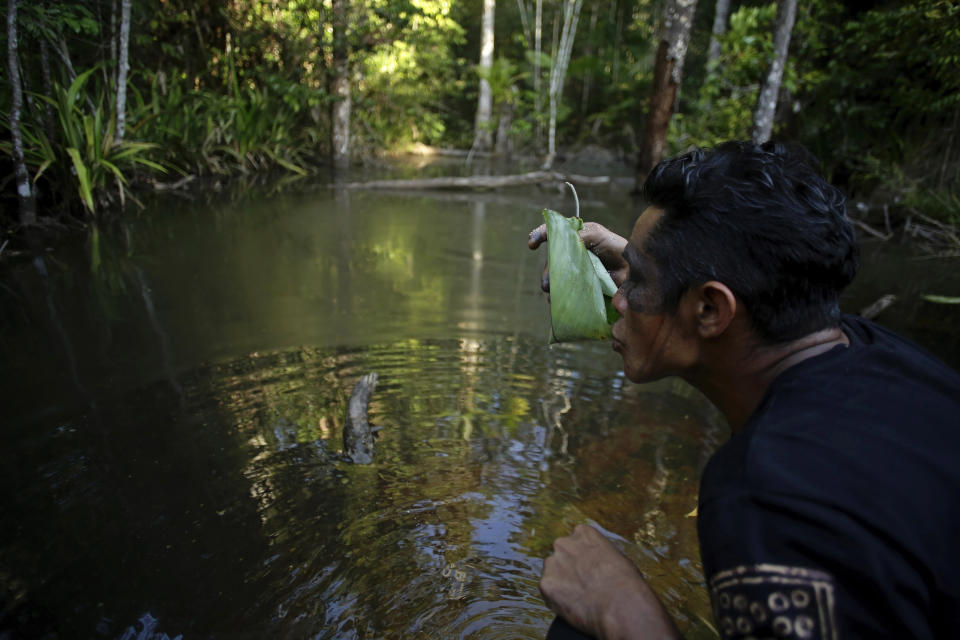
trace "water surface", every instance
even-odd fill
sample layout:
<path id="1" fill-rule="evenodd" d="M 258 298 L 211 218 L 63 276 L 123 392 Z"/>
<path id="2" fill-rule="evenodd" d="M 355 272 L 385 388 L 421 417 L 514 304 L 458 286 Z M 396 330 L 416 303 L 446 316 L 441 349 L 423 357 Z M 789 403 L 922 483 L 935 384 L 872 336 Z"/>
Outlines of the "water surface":
<path id="1" fill-rule="evenodd" d="M 2 286 L 2 378 L 0 572 L 0 638 L 91 637 L 460 638 L 541 638 L 552 619 L 536 587 L 551 540 L 587 520 L 603 528 L 643 570 L 689 637 L 712 637 L 692 516 L 700 470 L 728 430 L 698 393 L 677 380 L 636 387 L 623 379 L 618 358 L 604 343 L 547 346 L 548 311 L 537 285 L 544 256 L 526 249 L 525 237 L 545 206 L 573 213 L 564 193 L 535 190 L 472 195 L 373 193 L 321 190 L 308 195 L 280 196 L 200 207 L 172 198 L 148 214 L 33 259 L 7 265 Z M 370 419 L 382 428 L 373 465 L 355 467 L 338 459 L 346 403 L 355 380 L 370 370 L 380 374 Z M 637 205 L 608 189 L 582 190 L 583 215 L 625 232 L 639 212 Z M 886 288 L 884 281 L 868 279 L 846 299 L 852 309 Z M 936 321 L 926 345 L 955 354 Z M 948 269 L 929 286 L 954 286 Z"/>

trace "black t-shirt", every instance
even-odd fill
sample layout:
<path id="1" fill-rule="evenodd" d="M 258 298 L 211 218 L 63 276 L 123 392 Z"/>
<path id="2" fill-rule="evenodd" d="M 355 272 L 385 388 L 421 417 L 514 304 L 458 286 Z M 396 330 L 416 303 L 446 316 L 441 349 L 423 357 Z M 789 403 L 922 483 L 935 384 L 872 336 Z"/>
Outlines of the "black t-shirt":
<path id="1" fill-rule="evenodd" d="M 698 524 L 701 554 L 720 637 L 849 638 L 960 638 L 960 375 L 923 350 L 875 324 L 850 316 L 842 324 L 850 343 L 800 363 L 777 377 L 747 424 L 713 455 L 701 479 Z"/>

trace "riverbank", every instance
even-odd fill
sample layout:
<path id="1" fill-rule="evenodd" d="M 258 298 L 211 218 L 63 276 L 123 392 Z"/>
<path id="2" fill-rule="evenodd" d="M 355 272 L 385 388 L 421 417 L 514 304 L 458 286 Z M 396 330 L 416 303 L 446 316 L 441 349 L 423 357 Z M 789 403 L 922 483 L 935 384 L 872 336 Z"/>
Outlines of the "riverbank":
<path id="1" fill-rule="evenodd" d="M 332 167 L 323 166 L 308 175 L 280 170 L 266 172 L 200 176 L 190 174 L 163 181 L 154 175 L 142 176 L 129 185 L 131 197 L 121 206 L 117 201 L 97 215 L 78 218 L 67 215 L 42 215 L 39 224 L 29 230 L 21 225 L 8 223 L 0 232 L 0 262 L 26 255 L 40 247 L 51 251 L 63 236 L 83 232 L 92 224 L 110 224 L 124 217 L 138 218 L 158 200 L 182 201 L 195 204 L 229 202 L 303 192 L 345 183 L 354 188 L 436 189 L 493 190 L 537 183 L 555 183 L 564 176 L 579 176 L 586 182 L 605 185 L 605 189 L 622 195 L 634 189 L 634 158 L 628 151 L 590 144 L 562 150 L 557 156 L 552 174 L 541 173 L 541 180 L 533 173 L 540 169 L 542 157 L 526 154 L 499 155 L 415 144 L 396 151 L 388 151 L 360 159 L 345 171 L 335 172 Z M 911 247 L 919 256 L 953 258 L 960 257 L 960 225 L 932 217 L 896 194 L 885 193 L 870 197 L 850 198 L 848 212 L 862 240 L 890 242 Z"/>

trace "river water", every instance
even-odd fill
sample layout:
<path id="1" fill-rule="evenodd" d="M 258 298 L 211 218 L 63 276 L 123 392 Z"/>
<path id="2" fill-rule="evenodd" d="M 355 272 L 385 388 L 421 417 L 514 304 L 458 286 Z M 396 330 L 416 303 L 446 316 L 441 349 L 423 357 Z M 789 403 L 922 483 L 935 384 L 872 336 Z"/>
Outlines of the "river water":
<path id="1" fill-rule="evenodd" d="M 0 638 L 542 638 L 552 619 L 536 586 L 551 541 L 584 521 L 601 526 L 644 571 L 689 638 L 714 638 L 697 549 L 694 509 L 699 471 L 728 433 L 722 420 L 697 392 L 675 379 L 637 387 L 623 379 L 618 356 L 602 343 L 548 346 L 549 308 L 537 284 L 545 255 L 526 249 L 526 235 L 545 205 L 572 214 L 571 200 L 561 191 L 522 190 L 483 194 L 391 193 L 319 189 L 309 193 L 217 199 L 200 206 L 175 198 L 154 203 L 150 212 L 40 255 L 5 264 L 0 285 L 2 424 L 0 428 Z M 956 310 L 917 301 L 920 294 L 960 291 L 954 264 L 889 257 L 889 248 L 867 248 L 863 281 L 845 300 L 851 310 L 893 291 L 907 300 L 891 310 L 892 323 L 957 365 Z M 347 400 L 358 377 L 373 370 L 380 375 L 369 416 L 381 429 L 372 466 L 351 465 L 337 458 Z M 626 233 L 640 209 L 618 188 L 581 189 L 583 215 Z M 925 275 L 920 285 L 904 275 L 905 264 Z"/>

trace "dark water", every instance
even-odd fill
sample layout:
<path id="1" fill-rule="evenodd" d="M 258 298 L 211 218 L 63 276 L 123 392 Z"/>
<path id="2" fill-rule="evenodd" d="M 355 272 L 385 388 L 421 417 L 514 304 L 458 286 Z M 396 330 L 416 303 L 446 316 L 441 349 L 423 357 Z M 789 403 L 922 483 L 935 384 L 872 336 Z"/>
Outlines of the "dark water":
<path id="1" fill-rule="evenodd" d="M 195 207 L 169 200 L 147 218 L 109 229 L 35 260 L 9 264 L 0 281 L 2 424 L 0 428 L 0 638 L 238 638 L 541 638 L 551 619 L 536 586 L 551 540 L 587 520 L 605 528 L 642 568 L 690 638 L 712 637 L 692 517 L 699 472 L 727 429 L 700 395 L 675 380 L 638 387 L 624 381 L 617 356 L 604 344 L 547 346 L 547 306 L 536 285 L 544 256 L 526 250 L 525 237 L 545 206 L 573 212 L 565 195 L 538 191 L 462 196 L 320 191 L 310 196 L 279 196 L 242 204 Z M 355 380 L 372 370 L 381 376 L 369 413 L 381 430 L 374 465 L 357 467 L 336 459 L 347 400 Z M 638 212 L 631 202 L 602 190 L 581 192 L 583 215 L 625 232 Z M 953 309 L 935 308 L 938 319 L 916 333 L 956 362 L 957 340 L 937 328 L 957 319 Z M 902 294 L 907 309 L 912 296 L 869 277 L 846 301 L 854 308 L 876 292 Z M 929 286 L 958 286 L 954 272 L 945 266 Z M 893 316 L 910 328 L 930 314 L 912 311 Z"/>

